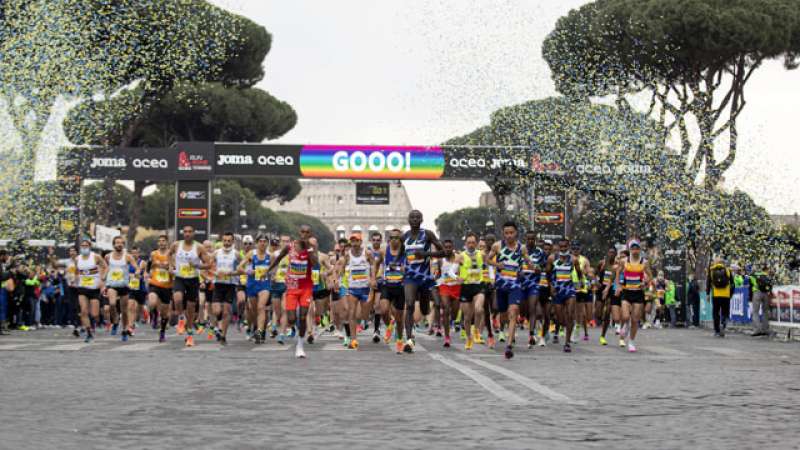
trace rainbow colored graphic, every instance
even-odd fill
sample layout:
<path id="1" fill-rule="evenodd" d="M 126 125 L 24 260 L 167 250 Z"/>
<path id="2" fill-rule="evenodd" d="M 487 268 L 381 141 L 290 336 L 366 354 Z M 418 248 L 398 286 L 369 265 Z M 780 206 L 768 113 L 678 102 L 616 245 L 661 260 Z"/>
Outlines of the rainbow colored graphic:
<path id="1" fill-rule="evenodd" d="M 300 155 L 300 168 L 302 176 L 310 178 L 398 179 L 439 179 L 444 171 L 444 156 L 440 147 L 400 146 L 348 146 L 326 145 L 307 145 L 302 148 Z"/>

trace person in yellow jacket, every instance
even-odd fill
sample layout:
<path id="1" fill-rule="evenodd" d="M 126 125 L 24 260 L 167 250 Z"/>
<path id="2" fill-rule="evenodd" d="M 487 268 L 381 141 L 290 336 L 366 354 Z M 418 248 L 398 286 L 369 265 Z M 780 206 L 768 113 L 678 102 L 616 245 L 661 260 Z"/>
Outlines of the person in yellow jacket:
<path id="1" fill-rule="evenodd" d="M 725 329 L 730 312 L 730 301 L 734 287 L 734 282 L 732 271 L 728 268 L 720 257 L 716 257 L 709 268 L 706 286 L 707 294 L 712 300 L 712 312 L 714 323 L 715 336 L 722 338 L 725 336 Z"/>

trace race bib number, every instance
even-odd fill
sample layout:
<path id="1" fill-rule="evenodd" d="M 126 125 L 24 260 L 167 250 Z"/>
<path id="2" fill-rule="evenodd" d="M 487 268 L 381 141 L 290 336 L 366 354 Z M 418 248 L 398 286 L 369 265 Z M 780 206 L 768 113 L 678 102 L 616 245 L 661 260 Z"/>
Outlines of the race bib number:
<path id="1" fill-rule="evenodd" d="M 188 264 L 184 264 L 180 266 L 179 271 L 181 277 L 186 278 L 190 278 L 195 276 L 195 268 L 191 265 Z"/>
<path id="2" fill-rule="evenodd" d="M 244 285 L 247 283 L 247 275 L 241 275 L 240 278 L 240 282 L 243 286 Z"/>
<path id="3" fill-rule="evenodd" d="M 312 280 L 314 284 L 319 284 L 320 280 L 320 274 L 318 270 L 314 270 L 313 272 L 312 270 Z"/>
<path id="4" fill-rule="evenodd" d="M 131 278 L 131 280 L 129 282 L 129 289 L 134 290 L 138 290 L 140 287 L 140 280 L 137 278 Z"/>
<path id="5" fill-rule="evenodd" d="M 156 281 L 161 283 L 165 283 L 169 282 L 169 275 L 166 270 L 160 269 L 155 272 L 155 279 Z"/>
<path id="6" fill-rule="evenodd" d="M 84 276 L 80 277 L 80 286 L 86 288 L 94 288 L 95 286 L 95 278 L 92 276 Z"/>
<path id="7" fill-rule="evenodd" d="M 266 279 L 267 277 L 267 267 L 261 266 L 256 266 L 255 268 L 255 272 L 254 276 L 256 280 L 262 281 Z"/>
<path id="8" fill-rule="evenodd" d="M 110 273 L 110 277 L 111 281 L 116 282 L 118 282 L 123 281 L 124 275 L 122 271 L 118 270 L 115 270 Z"/>

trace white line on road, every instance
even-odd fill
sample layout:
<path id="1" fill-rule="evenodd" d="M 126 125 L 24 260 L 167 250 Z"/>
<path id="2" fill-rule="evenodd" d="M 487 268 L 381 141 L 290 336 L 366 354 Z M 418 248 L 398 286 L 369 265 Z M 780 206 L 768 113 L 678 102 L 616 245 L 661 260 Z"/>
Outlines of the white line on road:
<path id="1" fill-rule="evenodd" d="M 700 350 L 704 350 L 719 354 L 726 356 L 741 356 L 744 352 L 734 349 L 730 348 L 710 347 L 699 347 Z"/>
<path id="2" fill-rule="evenodd" d="M 190 347 L 184 347 L 181 351 L 198 352 L 209 352 L 220 351 L 220 346 L 211 344 L 204 345 L 197 345 Z"/>
<path id="3" fill-rule="evenodd" d="M 277 344 L 279 345 L 262 345 L 254 347 L 249 351 L 253 351 L 260 352 L 277 351 L 283 351 L 288 350 L 289 346 L 287 345 L 281 345 Z"/>
<path id="4" fill-rule="evenodd" d="M 47 347 L 42 348 L 38 350 L 53 351 L 76 351 L 90 346 L 92 344 L 80 342 L 82 343 L 64 344 Z"/>
<path id="5" fill-rule="evenodd" d="M 155 343 L 136 343 L 113 348 L 109 350 L 112 351 L 135 352 L 140 351 L 148 351 L 153 349 L 163 344 Z"/>
<path id="6" fill-rule="evenodd" d="M 650 352 L 662 355 L 673 356 L 689 356 L 689 354 L 685 352 L 671 348 L 655 346 L 651 346 L 642 347 L 641 351 L 646 354 L 646 353 Z"/>
<path id="7" fill-rule="evenodd" d="M 510 391 L 504 388 L 489 378 L 468 367 L 451 360 L 440 354 L 434 353 L 429 353 L 429 356 L 433 359 L 441 362 L 446 365 L 455 369 L 470 378 L 482 387 L 497 397 L 514 405 L 524 405 L 529 404 L 527 400 L 516 395 Z"/>
<path id="8" fill-rule="evenodd" d="M 531 379 L 512 371 L 485 361 L 471 358 L 465 355 L 458 354 L 457 357 L 506 376 L 534 392 L 546 397 L 551 400 L 564 403 L 581 405 L 585 405 L 585 402 L 575 401 L 566 396 L 551 389 Z"/>
<path id="9" fill-rule="evenodd" d="M 31 344 L 29 343 L 27 344 L 8 344 L 0 345 L 0 351 L 11 350 L 19 349 L 20 348 L 26 347 Z"/>

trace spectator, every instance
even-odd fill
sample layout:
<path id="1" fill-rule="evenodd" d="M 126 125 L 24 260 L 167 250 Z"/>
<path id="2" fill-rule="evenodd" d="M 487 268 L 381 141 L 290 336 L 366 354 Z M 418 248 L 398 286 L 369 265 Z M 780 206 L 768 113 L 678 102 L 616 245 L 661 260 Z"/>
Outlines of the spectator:
<path id="1" fill-rule="evenodd" d="M 23 302 L 21 306 L 22 326 L 19 328 L 26 332 L 30 328 L 37 329 L 37 322 L 36 313 L 38 308 L 39 298 L 39 290 L 41 283 L 38 276 L 38 270 L 34 267 L 30 267 L 25 274 L 23 293 Z"/>
<path id="2" fill-rule="evenodd" d="M 669 313 L 670 328 L 676 328 L 677 318 L 676 304 L 675 297 L 675 290 L 676 290 L 674 282 L 670 280 L 666 280 L 666 288 L 664 298 L 666 307 Z"/>
<path id="3" fill-rule="evenodd" d="M 725 330 L 730 312 L 730 301 L 733 291 L 734 282 L 732 273 L 721 258 L 717 257 L 709 268 L 707 280 L 707 295 L 712 297 L 712 311 L 714 323 L 715 337 L 725 338 Z"/>
<path id="4" fill-rule="evenodd" d="M 750 282 L 752 293 L 751 311 L 753 331 L 751 336 L 760 336 L 769 335 L 769 305 L 772 288 L 772 281 L 769 275 L 769 269 L 768 265 L 764 265 L 761 270 L 754 273 L 750 278 Z"/>
<path id="5" fill-rule="evenodd" d="M 689 275 L 689 282 L 687 300 L 687 320 L 691 325 L 693 327 L 699 327 L 700 309 L 700 295 L 699 286 L 693 275 Z"/>

